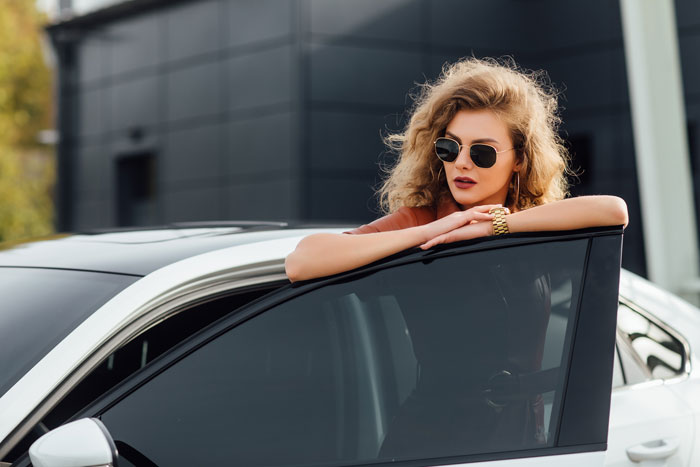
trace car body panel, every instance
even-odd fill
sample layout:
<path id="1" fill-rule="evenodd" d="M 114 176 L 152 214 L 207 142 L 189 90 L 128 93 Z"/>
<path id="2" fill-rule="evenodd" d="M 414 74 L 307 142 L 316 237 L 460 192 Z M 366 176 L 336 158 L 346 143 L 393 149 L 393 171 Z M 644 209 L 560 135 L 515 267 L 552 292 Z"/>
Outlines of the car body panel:
<path id="1" fill-rule="evenodd" d="M 691 466 L 700 465 L 700 426 L 700 377 L 696 374 L 693 374 L 685 381 L 674 384 L 666 383 L 666 387 L 678 398 L 685 407 L 691 418 L 692 436 L 689 442 L 690 449 L 688 455 L 688 461 L 686 465 Z"/>
<path id="2" fill-rule="evenodd" d="M 700 445 L 700 434 L 697 428 L 700 424 L 700 373 L 693 364 L 697 359 L 696 349 L 700 341 L 700 310 L 694 306 L 648 281 L 628 271 L 623 270 L 621 276 L 620 296 L 648 313 L 683 337 L 689 345 L 687 374 L 665 380 L 656 380 L 617 388 L 612 391 L 609 445 L 615 447 L 608 450 L 606 465 L 615 467 L 639 465 L 630 460 L 624 450 L 637 444 L 662 439 L 674 438 L 680 441 L 680 447 L 677 453 L 667 459 L 669 466 L 691 466 L 700 464 L 699 452 L 693 447 Z"/>
<path id="3" fill-rule="evenodd" d="M 659 379 L 649 382 L 613 390 L 611 400 L 611 410 L 606 467 L 624 467 L 640 465 L 629 460 L 626 450 L 638 444 L 652 442 L 658 440 L 674 439 L 680 442 L 680 450 L 667 459 L 666 465 L 672 467 L 689 466 L 692 454 L 694 423 L 692 413 L 687 404 Z"/>

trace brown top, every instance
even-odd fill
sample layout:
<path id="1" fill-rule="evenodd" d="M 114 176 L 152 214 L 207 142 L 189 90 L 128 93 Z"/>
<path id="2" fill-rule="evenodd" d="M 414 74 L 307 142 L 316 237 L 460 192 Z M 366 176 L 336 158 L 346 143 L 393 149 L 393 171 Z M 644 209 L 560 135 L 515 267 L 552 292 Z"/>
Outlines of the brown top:
<path id="1" fill-rule="evenodd" d="M 355 229 L 343 233 L 348 234 L 361 234 L 383 232 L 403 229 L 427 224 L 450 214 L 462 210 L 452 197 L 443 199 L 436 207 L 402 207 L 395 212 L 382 217 L 368 224 L 363 225 Z"/>

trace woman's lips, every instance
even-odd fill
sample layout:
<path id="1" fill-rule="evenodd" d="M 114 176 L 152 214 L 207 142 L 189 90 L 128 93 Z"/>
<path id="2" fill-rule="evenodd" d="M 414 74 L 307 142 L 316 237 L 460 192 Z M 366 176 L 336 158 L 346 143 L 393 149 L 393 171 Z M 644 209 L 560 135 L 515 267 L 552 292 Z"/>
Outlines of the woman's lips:
<path id="1" fill-rule="evenodd" d="M 466 189 L 474 187 L 477 183 L 477 182 L 470 178 L 466 177 L 459 177 L 454 179 L 454 183 L 456 187 L 462 189 Z"/>

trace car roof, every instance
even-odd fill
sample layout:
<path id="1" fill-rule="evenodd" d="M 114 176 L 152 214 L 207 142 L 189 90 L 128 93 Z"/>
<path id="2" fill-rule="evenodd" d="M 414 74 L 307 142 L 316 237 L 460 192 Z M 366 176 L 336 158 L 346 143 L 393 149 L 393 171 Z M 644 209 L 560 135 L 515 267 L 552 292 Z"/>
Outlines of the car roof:
<path id="1" fill-rule="evenodd" d="M 74 234 L 64 234 L 18 243 L 0 243 L 0 267 L 30 267 L 84 270 L 143 276 L 174 262 L 193 256 L 224 248 L 301 235 L 299 229 L 310 226 L 273 222 L 229 222 L 216 224 L 202 223 L 177 224 L 164 227 L 129 230 L 119 230 Z"/>

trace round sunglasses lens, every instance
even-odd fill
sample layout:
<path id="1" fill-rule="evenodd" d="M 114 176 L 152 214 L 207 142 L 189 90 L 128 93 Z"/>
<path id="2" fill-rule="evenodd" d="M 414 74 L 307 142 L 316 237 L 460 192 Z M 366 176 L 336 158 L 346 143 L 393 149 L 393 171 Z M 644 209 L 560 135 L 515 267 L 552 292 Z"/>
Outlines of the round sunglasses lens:
<path id="1" fill-rule="evenodd" d="M 497 156 L 496 149 L 488 145 L 480 144 L 473 144 L 470 149 L 470 156 L 472 160 L 475 165 L 481 168 L 487 168 L 491 167 L 495 164 Z"/>
<path id="2" fill-rule="evenodd" d="M 457 157 L 459 153 L 459 146 L 456 142 L 446 138 L 438 138 L 435 143 L 435 150 L 437 157 L 446 162 L 450 162 L 454 161 Z"/>

